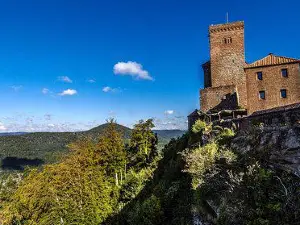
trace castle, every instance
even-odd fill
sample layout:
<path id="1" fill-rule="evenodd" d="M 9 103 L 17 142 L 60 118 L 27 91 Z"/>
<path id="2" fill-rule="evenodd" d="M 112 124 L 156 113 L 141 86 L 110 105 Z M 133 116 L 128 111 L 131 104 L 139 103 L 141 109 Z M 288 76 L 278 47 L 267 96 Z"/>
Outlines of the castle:
<path id="1" fill-rule="evenodd" d="M 229 114 L 233 118 L 237 118 L 252 115 L 254 112 L 267 110 L 278 107 L 288 106 L 296 103 L 300 103 L 300 60 L 281 56 L 277 56 L 271 53 L 265 57 L 252 63 L 246 63 L 245 58 L 244 31 L 244 21 L 215 25 L 211 25 L 209 28 L 210 60 L 202 65 L 204 73 L 204 89 L 200 89 L 200 101 L 201 111 L 195 110 L 189 117 L 189 128 L 193 124 L 196 119 L 202 114 L 208 115 L 210 121 L 218 120 L 222 119 L 222 113 Z"/>

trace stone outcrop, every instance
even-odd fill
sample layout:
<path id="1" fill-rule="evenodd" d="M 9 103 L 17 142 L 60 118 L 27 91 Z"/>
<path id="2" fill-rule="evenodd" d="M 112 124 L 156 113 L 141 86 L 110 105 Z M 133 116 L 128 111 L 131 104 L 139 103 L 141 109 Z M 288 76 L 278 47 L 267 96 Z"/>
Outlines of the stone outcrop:
<path id="1" fill-rule="evenodd" d="M 273 127 L 257 128 L 247 132 L 242 133 L 235 138 L 232 142 L 231 147 L 236 151 L 243 154 L 250 151 L 267 152 L 268 157 L 265 160 L 269 162 L 269 166 L 289 172 L 290 172 L 299 177 L 300 177 L 300 124 L 296 124 L 292 126 L 281 126 Z"/>

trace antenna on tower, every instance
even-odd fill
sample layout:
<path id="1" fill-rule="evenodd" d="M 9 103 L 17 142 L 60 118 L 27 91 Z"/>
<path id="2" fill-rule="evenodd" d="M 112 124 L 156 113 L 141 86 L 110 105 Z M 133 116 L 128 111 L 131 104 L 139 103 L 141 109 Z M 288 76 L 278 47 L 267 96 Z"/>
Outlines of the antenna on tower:
<path id="1" fill-rule="evenodd" d="M 229 16 L 227 11 L 226 16 L 226 23 L 229 23 Z"/>

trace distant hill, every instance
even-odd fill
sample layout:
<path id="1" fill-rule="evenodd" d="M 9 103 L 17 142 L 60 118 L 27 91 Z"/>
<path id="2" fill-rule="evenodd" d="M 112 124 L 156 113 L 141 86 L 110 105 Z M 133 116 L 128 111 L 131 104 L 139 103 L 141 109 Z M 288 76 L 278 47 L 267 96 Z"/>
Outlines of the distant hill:
<path id="1" fill-rule="evenodd" d="M 179 130 L 152 130 L 161 138 L 169 139 L 174 138 L 176 138 L 181 136 L 187 131 Z"/>
<path id="2" fill-rule="evenodd" d="M 93 128 L 87 131 L 79 132 L 80 134 L 84 135 L 88 135 L 93 137 L 101 135 L 106 128 L 107 128 L 108 124 L 107 123 Z M 122 125 L 117 124 L 117 128 L 116 128 L 126 139 L 130 138 L 131 133 L 131 129 Z"/>
<path id="3" fill-rule="evenodd" d="M 68 151 L 67 145 L 80 138 L 88 136 L 95 139 L 102 134 L 107 126 L 107 124 L 103 124 L 87 131 L 75 132 L 54 132 L 18 133 L 6 133 L 0 136 L 0 157 L 2 169 L 11 168 L 19 168 L 19 165 L 16 166 L 7 164 L 7 162 L 17 162 L 22 161 L 25 167 L 24 162 L 32 162 L 29 160 L 38 160 L 38 162 L 49 163 L 53 163 L 58 161 L 62 155 L 66 154 Z M 176 138 L 185 133 L 185 131 L 175 130 L 154 130 L 154 132 L 158 134 L 159 142 L 159 146 L 162 147 L 165 143 L 166 145 L 171 138 Z M 123 134 L 125 139 L 129 138 L 131 133 L 131 129 L 121 125 L 117 125 L 117 129 Z M 5 160 L 7 167 L 3 167 Z M 7 160 L 7 158 L 12 159 L 14 160 Z"/>
<path id="4" fill-rule="evenodd" d="M 0 133 L 0 136 L 12 136 L 23 135 L 27 133 L 25 132 L 8 132 L 6 133 Z"/>

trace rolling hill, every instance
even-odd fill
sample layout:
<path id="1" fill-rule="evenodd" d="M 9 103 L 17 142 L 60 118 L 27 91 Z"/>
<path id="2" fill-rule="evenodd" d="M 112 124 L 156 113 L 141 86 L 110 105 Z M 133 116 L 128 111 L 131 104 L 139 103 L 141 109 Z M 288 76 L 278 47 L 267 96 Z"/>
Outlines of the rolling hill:
<path id="1" fill-rule="evenodd" d="M 67 145 L 72 142 L 83 137 L 90 137 L 94 139 L 100 136 L 104 131 L 107 125 L 106 123 L 86 131 L 76 132 L 48 132 L 26 133 L 16 133 L 0 135 L 0 157 L 2 169 L 22 169 L 23 166 L 57 162 L 61 157 L 68 152 Z M 172 138 L 176 138 L 185 133 L 185 131 L 177 130 L 153 130 L 157 133 L 159 140 L 159 147 L 161 147 L 165 144 Z M 121 125 L 117 125 L 117 129 L 123 134 L 125 139 L 129 138 L 131 133 L 131 129 Z"/>

